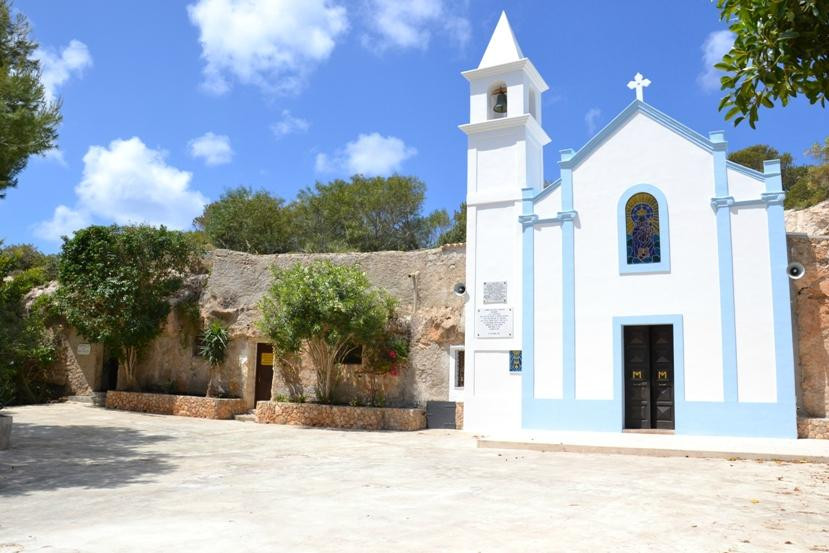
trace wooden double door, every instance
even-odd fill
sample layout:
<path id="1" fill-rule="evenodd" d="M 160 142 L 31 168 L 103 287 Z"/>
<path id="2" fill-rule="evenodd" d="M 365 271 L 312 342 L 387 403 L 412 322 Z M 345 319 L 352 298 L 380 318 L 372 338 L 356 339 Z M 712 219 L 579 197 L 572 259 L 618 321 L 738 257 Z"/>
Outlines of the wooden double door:
<path id="1" fill-rule="evenodd" d="M 674 346 L 672 325 L 624 326 L 625 418 L 625 429 L 675 429 L 674 391 Z"/>

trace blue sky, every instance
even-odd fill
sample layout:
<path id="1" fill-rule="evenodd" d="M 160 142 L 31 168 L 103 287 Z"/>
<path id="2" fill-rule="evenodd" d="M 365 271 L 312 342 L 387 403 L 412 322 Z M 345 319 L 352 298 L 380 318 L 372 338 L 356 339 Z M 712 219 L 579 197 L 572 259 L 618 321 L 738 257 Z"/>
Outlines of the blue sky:
<path id="1" fill-rule="evenodd" d="M 348 0 L 153 0 L 85 1 L 17 0 L 15 6 L 29 18 L 40 45 L 46 87 L 63 101 L 64 121 L 60 129 L 59 150 L 30 162 L 19 183 L 0 203 L 0 237 L 7 243 L 31 242 L 49 252 L 60 249 L 59 236 L 88 223 L 147 222 L 187 229 L 205 201 L 217 199 L 224 190 L 240 185 L 265 189 L 290 201 L 300 188 L 355 172 L 415 174 L 427 183 L 427 209 L 454 209 L 464 197 L 466 173 L 465 136 L 456 128 L 468 118 L 468 85 L 459 72 L 477 66 L 502 9 L 506 10 L 519 44 L 551 87 L 543 97 L 544 127 L 553 140 L 545 149 L 546 177 L 556 179 L 559 148 L 579 147 L 635 97 L 625 85 L 639 70 L 652 81 L 645 100 L 700 132 L 725 128 L 731 149 L 766 142 L 803 160 L 802 151 L 829 133 L 827 111 L 803 101 L 762 113 L 757 130 L 724 122 L 716 108 L 720 97 L 711 62 L 729 43 L 713 3 L 706 0 L 557 2 L 552 1 Z"/>

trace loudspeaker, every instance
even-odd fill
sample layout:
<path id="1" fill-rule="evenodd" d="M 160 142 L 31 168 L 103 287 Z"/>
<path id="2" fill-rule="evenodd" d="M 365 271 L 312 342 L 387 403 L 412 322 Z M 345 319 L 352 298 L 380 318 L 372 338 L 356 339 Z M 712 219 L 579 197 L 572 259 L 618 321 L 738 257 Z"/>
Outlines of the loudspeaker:
<path id="1" fill-rule="evenodd" d="M 797 262 L 793 262 L 788 265 L 787 270 L 787 274 L 791 280 L 796 280 L 802 278 L 805 274 L 805 267 L 801 263 Z"/>
<path id="2" fill-rule="evenodd" d="M 462 296 L 465 295 L 466 291 L 466 287 L 464 283 L 460 282 L 458 282 L 453 286 L 453 290 L 454 294 L 458 296 Z"/>

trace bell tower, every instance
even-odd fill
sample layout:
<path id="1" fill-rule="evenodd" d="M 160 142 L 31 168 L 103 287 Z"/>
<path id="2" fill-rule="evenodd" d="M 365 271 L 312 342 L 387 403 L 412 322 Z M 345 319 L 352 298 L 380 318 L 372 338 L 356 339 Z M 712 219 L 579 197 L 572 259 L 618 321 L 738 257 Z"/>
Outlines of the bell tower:
<path id="1" fill-rule="evenodd" d="M 468 136 L 467 221 L 466 283 L 468 294 L 465 315 L 465 337 L 467 384 L 464 393 L 464 428 L 472 430 L 487 428 L 517 429 L 521 427 L 521 389 L 520 352 L 522 348 L 522 274 L 526 268 L 522 246 L 522 226 L 519 220 L 524 204 L 543 188 L 543 146 L 551 141 L 541 126 L 541 94 L 549 88 L 530 60 L 523 55 L 506 15 L 503 11 L 478 67 L 461 73 L 470 84 L 470 122 L 459 127 Z M 532 252 L 528 252 L 530 271 Z"/>

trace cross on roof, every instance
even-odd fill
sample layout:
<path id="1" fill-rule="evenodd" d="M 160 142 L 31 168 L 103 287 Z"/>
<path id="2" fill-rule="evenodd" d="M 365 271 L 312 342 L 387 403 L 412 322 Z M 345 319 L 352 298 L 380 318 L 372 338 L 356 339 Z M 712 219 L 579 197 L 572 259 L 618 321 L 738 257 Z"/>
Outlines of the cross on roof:
<path id="1" fill-rule="evenodd" d="M 651 81 L 646 78 L 644 78 L 642 74 L 637 72 L 633 80 L 627 83 L 627 87 L 632 90 L 635 89 L 636 91 L 636 99 L 640 101 L 644 101 L 644 88 L 650 85 Z"/>

